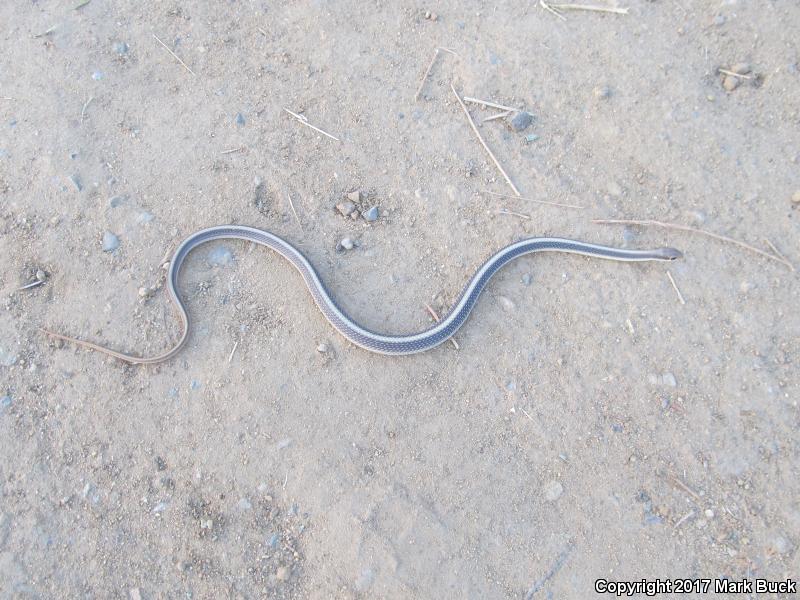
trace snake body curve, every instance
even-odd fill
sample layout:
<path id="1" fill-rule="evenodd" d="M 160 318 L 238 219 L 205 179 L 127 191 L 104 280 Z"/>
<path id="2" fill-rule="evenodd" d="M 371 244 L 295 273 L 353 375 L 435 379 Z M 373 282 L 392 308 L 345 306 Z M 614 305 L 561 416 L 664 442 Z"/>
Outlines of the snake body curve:
<path id="1" fill-rule="evenodd" d="M 521 256 L 535 252 L 554 251 L 627 262 L 656 261 L 672 261 L 682 256 L 678 250 L 671 248 L 661 248 L 650 250 L 627 250 L 560 238 L 528 238 L 507 246 L 494 254 L 476 271 L 447 315 L 430 328 L 418 333 L 406 335 L 385 335 L 368 330 L 355 322 L 337 305 L 313 266 L 298 249 L 275 234 L 251 227 L 235 225 L 222 225 L 201 230 L 186 238 L 176 250 L 170 262 L 167 277 L 167 291 L 171 301 L 176 305 L 182 324 L 182 331 L 179 341 L 170 349 L 154 357 L 143 357 L 122 353 L 103 346 L 43 329 L 48 335 L 96 350 L 133 364 L 150 364 L 162 362 L 172 358 L 181 350 L 187 340 L 190 324 L 185 307 L 177 292 L 178 278 L 185 259 L 198 246 L 214 240 L 227 239 L 245 240 L 270 248 L 290 262 L 301 274 L 317 306 L 334 328 L 349 341 L 369 351 L 389 355 L 403 355 L 424 352 L 448 340 L 466 321 L 487 283 L 504 265 Z"/>

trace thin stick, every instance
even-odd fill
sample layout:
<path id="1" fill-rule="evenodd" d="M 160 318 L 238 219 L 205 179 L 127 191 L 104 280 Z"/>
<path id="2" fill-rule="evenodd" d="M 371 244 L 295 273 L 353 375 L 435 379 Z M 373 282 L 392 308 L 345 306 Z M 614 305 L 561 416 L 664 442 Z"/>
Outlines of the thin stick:
<path id="1" fill-rule="evenodd" d="M 487 117 L 483 120 L 483 122 L 487 122 L 506 117 L 511 114 L 512 111 L 506 111 Z"/>
<path id="2" fill-rule="evenodd" d="M 784 261 L 790 267 L 792 271 L 795 271 L 795 267 L 785 257 L 768 238 L 764 238 L 765 243 L 769 246 L 774 253 Z"/>
<path id="3" fill-rule="evenodd" d="M 553 8 L 544 0 L 539 0 L 540 6 L 553 14 L 557 17 L 566 22 L 566 18 L 559 12 Z"/>
<path id="4" fill-rule="evenodd" d="M 675 523 L 674 528 L 677 529 L 685 522 L 689 519 L 693 517 L 695 515 L 695 511 L 691 510 L 690 512 L 685 515 Z"/>
<path id="5" fill-rule="evenodd" d="M 234 345 L 231 352 L 230 353 L 228 361 L 230 364 L 232 360 L 235 352 L 238 346 L 239 341 L 237 340 L 234 344 Z"/>
<path id="6" fill-rule="evenodd" d="M 94 99 L 93 97 L 90 97 L 83 106 L 81 113 L 81 120 L 82 122 L 85 118 L 85 114 L 87 109 L 90 104 Z"/>
<path id="7" fill-rule="evenodd" d="M 674 289 L 677 294 L 679 300 L 682 305 L 686 304 L 685 300 L 683 296 L 674 279 L 669 270 L 667 270 L 666 273 Z"/>
<path id="8" fill-rule="evenodd" d="M 529 420 L 534 421 L 534 420 L 531 416 L 524 408 L 520 407 L 520 409 L 525 415 Z"/>
<path id="9" fill-rule="evenodd" d="M 11 97 L 0 97 L 1 100 L 5 100 L 10 101 L 14 99 Z"/>
<path id="10" fill-rule="evenodd" d="M 752 75 L 741 74 L 736 72 L 721 68 L 717 68 L 718 72 L 724 74 L 744 79 L 752 79 Z"/>
<path id="11" fill-rule="evenodd" d="M 577 10 L 612 13 L 626 15 L 628 14 L 628 8 L 607 7 L 590 5 L 578 4 L 568 4 L 550 4 L 551 7 L 556 10 Z"/>
<path id="12" fill-rule="evenodd" d="M 417 90 L 414 96 L 415 103 L 419 98 L 425 83 L 434 65 L 439 54 L 439 47 L 435 48 L 433 57 L 426 70 L 421 81 Z"/>
<path id="13" fill-rule="evenodd" d="M 293 112 L 288 109 L 284 107 L 284 111 L 294 117 L 302 124 L 311 128 L 328 137 L 337 141 L 341 141 L 340 139 L 330 134 L 315 126 L 310 124 L 307 119 L 303 116 Z"/>
<path id="14" fill-rule="evenodd" d="M 245 150 L 245 146 L 241 146 L 243 147 L 235 148 L 223 151 L 219 154 L 224 155 L 225 155 L 233 153 L 241 152 Z"/>
<path id="15" fill-rule="evenodd" d="M 504 208 L 501 209 L 496 211 L 495 210 L 495 214 L 499 214 L 513 216 L 525 219 L 531 219 L 531 216 L 526 214 L 510 211 Z"/>
<path id="16" fill-rule="evenodd" d="M 58 24 L 52 26 L 45 31 L 39 34 L 34 35 L 33 37 L 36 38 L 42 37 L 50 34 L 54 32 L 59 26 Z"/>
<path id="17" fill-rule="evenodd" d="M 265 37 L 269 37 L 266 31 L 265 32 L 262 28 L 258 28 L 258 31 L 264 35 Z"/>
<path id="18" fill-rule="evenodd" d="M 46 280 L 44 279 L 40 279 L 42 280 L 37 280 L 19 288 L 18 289 L 17 291 L 21 291 L 33 288 L 43 284 Z"/>
<path id="19" fill-rule="evenodd" d="M 73 10 L 77 10 L 87 5 L 92 1 L 90 0 L 83 0 L 83 1 L 76 5 Z"/>
<path id="20" fill-rule="evenodd" d="M 298 215 L 298 214 L 295 209 L 291 196 L 291 194 L 287 192 L 287 197 L 292 211 L 302 231 L 302 228 L 303 230 L 302 224 Z"/>
<path id="21" fill-rule="evenodd" d="M 438 50 L 444 51 L 449 53 L 457 57 L 459 57 L 459 56 L 456 52 L 451 49 L 444 47 L 437 47 Z"/>
<path id="22" fill-rule="evenodd" d="M 196 75 L 186 64 L 183 60 L 179 57 L 159 38 L 154 34 L 152 34 L 155 39 L 179 62 L 184 68 L 194 76 Z"/>
<path id="23" fill-rule="evenodd" d="M 598 224 L 622 224 L 631 225 L 654 226 L 700 234 L 722 241 L 733 244 L 756 253 L 770 259 L 781 263 L 791 269 L 793 265 L 784 259 L 769 253 L 763 251 L 748 244 L 734 239 L 707 231 L 683 225 L 668 223 L 652 220 L 635 220 L 613 219 L 595 219 L 591 222 Z"/>
<path id="24" fill-rule="evenodd" d="M 484 148 L 491 158 L 500 172 L 504 177 L 509 185 L 517 196 L 521 195 L 519 191 L 509 177 L 483 139 L 464 103 L 452 84 L 451 85 L 451 89 L 456 97 L 464 112 L 468 120 L 470 125 Z"/>
<path id="25" fill-rule="evenodd" d="M 536 203 L 546 205 L 553 206 L 576 209 L 584 209 L 584 206 L 553 202 L 515 196 L 493 192 L 486 190 L 482 190 L 479 192 L 495 196 L 518 199 Z"/>
<path id="26" fill-rule="evenodd" d="M 426 308 L 436 322 L 440 322 L 440 318 L 437 313 L 430 305 L 426 304 Z M 460 350 L 460 347 L 456 341 L 452 336 L 450 340 L 456 350 Z"/>
<path id="27" fill-rule="evenodd" d="M 511 112 L 518 112 L 518 109 L 513 108 L 489 101 L 487 101 L 465 96 L 463 99 L 464 101 L 481 105 Z"/>

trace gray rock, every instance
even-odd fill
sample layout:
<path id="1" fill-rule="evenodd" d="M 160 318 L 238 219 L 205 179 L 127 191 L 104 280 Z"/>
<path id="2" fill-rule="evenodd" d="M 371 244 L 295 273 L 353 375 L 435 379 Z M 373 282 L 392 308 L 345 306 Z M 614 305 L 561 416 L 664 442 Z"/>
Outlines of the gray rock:
<path id="1" fill-rule="evenodd" d="M 96 81 L 102 80 L 104 77 L 104 73 L 100 71 L 95 71 L 92 75 L 92 79 Z"/>
<path id="2" fill-rule="evenodd" d="M 126 55 L 129 51 L 129 47 L 127 43 L 123 42 L 115 42 L 112 47 L 114 51 L 119 55 L 122 56 Z"/>
<path id="3" fill-rule="evenodd" d="M 521 111 L 514 116 L 511 120 L 511 126 L 515 131 L 520 132 L 527 128 L 533 120 L 533 115 L 525 111 Z"/>
<path id="4" fill-rule="evenodd" d="M 113 233 L 107 230 L 103 235 L 102 242 L 102 250 L 105 252 L 112 252 L 119 248 L 120 244 L 119 238 Z"/>
<path id="5" fill-rule="evenodd" d="M 8 395 L 4 395 L 0 400 L 0 414 L 2 414 L 10 407 L 12 403 L 12 398 Z"/>
<path id="6" fill-rule="evenodd" d="M 532 281 L 532 276 L 528 273 L 524 273 L 521 278 L 521 283 L 522 281 L 523 285 L 528 286 L 530 285 Z"/>
<path id="7" fill-rule="evenodd" d="M 201 389 L 200 388 L 202 384 L 199 380 L 192 380 L 190 384 L 190 389 L 195 390 Z"/>
<path id="8" fill-rule="evenodd" d="M 355 245 L 352 239 L 348 237 L 344 237 L 340 242 L 339 245 L 342 249 L 347 250 L 351 250 L 353 249 Z"/>
<path id="9" fill-rule="evenodd" d="M 217 246 L 209 252 L 207 260 L 213 266 L 217 266 L 222 267 L 230 265 L 234 261 L 234 256 L 231 250 L 225 246 Z"/>
<path id="10" fill-rule="evenodd" d="M 362 215 L 367 222 L 373 222 L 377 220 L 379 215 L 377 206 L 373 206 L 365 212 Z"/>
<path id="11" fill-rule="evenodd" d="M 82 191 L 83 187 L 82 183 L 78 174 L 73 174 L 69 176 L 70 183 L 71 182 L 72 183 L 74 187 L 78 192 Z"/>
<path id="12" fill-rule="evenodd" d="M 126 203 L 127 199 L 124 195 L 113 195 L 108 201 L 110 208 L 116 208 Z"/>
<path id="13" fill-rule="evenodd" d="M 240 126 L 244 126 L 245 124 L 245 118 L 242 113 L 237 113 L 235 120 L 236 125 Z"/>
<path id="14" fill-rule="evenodd" d="M 752 71 L 751 67 L 748 63 L 743 62 L 737 63 L 732 66 L 730 70 L 738 74 L 743 75 L 747 75 Z"/>
<path id="15" fill-rule="evenodd" d="M 355 203 L 359 203 L 361 200 L 361 192 L 357 190 L 347 194 L 348 199 L 351 201 Z"/>
<path id="16" fill-rule="evenodd" d="M 356 205 L 351 201 L 347 200 L 341 202 L 336 205 L 336 209 L 344 216 L 349 216 L 352 212 L 356 210 Z"/>
<path id="17" fill-rule="evenodd" d="M 662 375 L 662 383 L 667 386 L 672 387 L 677 387 L 677 382 L 675 376 L 671 372 L 667 372 Z"/>

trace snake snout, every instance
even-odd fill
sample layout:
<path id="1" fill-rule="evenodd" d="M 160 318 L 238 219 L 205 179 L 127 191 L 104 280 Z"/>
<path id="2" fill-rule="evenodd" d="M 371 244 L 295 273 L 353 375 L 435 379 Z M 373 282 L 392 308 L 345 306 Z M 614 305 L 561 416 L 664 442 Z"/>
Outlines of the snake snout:
<path id="1" fill-rule="evenodd" d="M 674 248 L 669 247 L 665 247 L 659 249 L 660 254 L 667 260 L 673 261 L 683 257 L 682 252 Z"/>

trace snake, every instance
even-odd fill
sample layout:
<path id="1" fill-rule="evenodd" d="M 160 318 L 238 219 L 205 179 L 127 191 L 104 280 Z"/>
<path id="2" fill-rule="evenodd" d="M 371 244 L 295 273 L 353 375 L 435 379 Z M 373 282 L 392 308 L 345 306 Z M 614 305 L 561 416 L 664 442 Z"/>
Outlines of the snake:
<path id="1" fill-rule="evenodd" d="M 672 261 L 682 257 L 682 253 L 674 248 L 666 247 L 648 250 L 625 249 L 554 237 L 536 237 L 524 239 L 506 246 L 494 254 L 480 266 L 464 287 L 458 299 L 447 314 L 429 328 L 418 333 L 403 335 L 387 335 L 375 332 L 361 326 L 347 315 L 334 299 L 310 261 L 292 244 L 268 231 L 241 225 L 219 225 L 200 230 L 187 237 L 177 248 L 169 263 L 166 286 L 168 296 L 177 309 L 182 326 L 180 338 L 171 348 L 157 355 L 148 357 L 128 354 L 88 341 L 40 328 L 47 335 L 101 352 L 131 364 L 152 364 L 164 362 L 175 357 L 186 344 L 190 329 L 190 318 L 178 293 L 178 279 L 187 256 L 196 248 L 209 242 L 228 239 L 243 240 L 267 247 L 280 255 L 299 271 L 316 305 L 332 326 L 345 338 L 354 344 L 371 352 L 387 355 L 408 355 L 427 351 L 450 339 L 467 320 L 489 280 L 508 263 L 524 255 L 540 252 L 559 252 L 623 262 Z"/>

